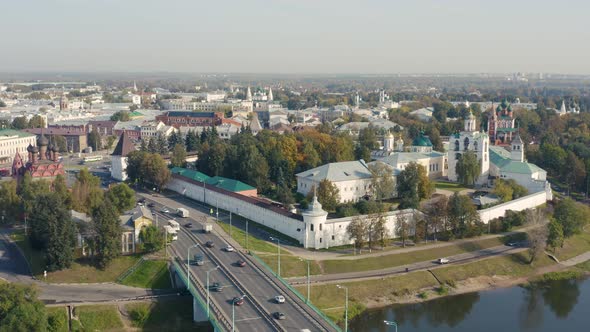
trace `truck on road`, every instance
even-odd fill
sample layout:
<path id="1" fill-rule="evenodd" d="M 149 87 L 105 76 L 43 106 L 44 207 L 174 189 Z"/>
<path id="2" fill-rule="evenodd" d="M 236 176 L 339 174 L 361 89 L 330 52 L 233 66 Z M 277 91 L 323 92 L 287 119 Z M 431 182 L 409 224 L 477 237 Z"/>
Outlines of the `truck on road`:
<path id="1" fill-rule="evenodd" d="M 212 229 L 213 229 L 213 225 L 212 224 L 207 222 L 208 223 L 204 223 L 202 227 L 202 232 L 205 233 L 211 233 Z"/>
<path id="2" fill-rule="evenodd" d="M 170 241 L 175 241 L 178 239 L 177 232 L 174 228 L 168 225 L 165 225 L 164 227 L 166 231 L 167 236 Z"/>
<path id="3" fill-rule="evenodd" d="M 177 211 L 177 215 L 183 218 L 188 218 L 189 216 L 189 211 L 187 209 L 183 208 L 178 208 Z"/>

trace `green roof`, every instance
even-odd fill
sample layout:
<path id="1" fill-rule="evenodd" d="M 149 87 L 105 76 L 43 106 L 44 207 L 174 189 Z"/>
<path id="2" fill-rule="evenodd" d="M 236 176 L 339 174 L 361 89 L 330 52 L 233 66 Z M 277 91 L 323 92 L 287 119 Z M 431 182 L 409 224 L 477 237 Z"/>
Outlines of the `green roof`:
<path id="1" fill-rule="evenodd" d="M 423 146 L 432 147 L 433 145 L 428 137 L 424 135 L 421 133 L 420 135 L 416 137 L 413 141 L 412 146 Z"/>
<path id="2" fill-rule="evenodd" d="M 509 152 L 505 149 L 501 147 L 495 146 L 490 146 L 489 150 L 489 154 L 490 162 L 496 166 L 496 167 L 501 168 L 507 165 L 511 162 L 510 156 L 510 152 Z"/>
<path id="3" fill-rule="evenodd" d="M 11 137 L 16 136 L 20 138 L 27 137 L 36 136 L 33 134 L 21 131 L 10 129 L 0 129 L 0 138 L 5 137 Z"/>
<path id="4" fill-rule="evenodd" d="M 197 181 L 206 183 L 208 185 L 223 189 L 229 191 L 234 192 L 238 192 L 250 190 L 255 190 L 256 188 L 237 180 L 225 178 L 220 176 L 210 177 L 207 175 L 198 171 L 179 167 L 175 167 L 171 169 L 171 174 L 177 174 L 184 177 Z"/>
<path id="5" fill-rule="evenodd" d="M 255 190 L 256 188 L 237 180 L 225 178 L 220 176 L 216 176 L 208 179 L 206 183 L 225 190 L 234 192 L 238 192 L 250 190 Z"/>
<path id="6" fill-rule="evenodd" d="M 131 118 L 132 117 L 136 117 L 143 116 L 143 114 L 137 111 L 134 111 L 129 114 Z"/>
<path id="7" fill-rule="evenodd" d="M 500 168 L 501 173 L 502 172 L 511 173 L 526 174 L 530 174 L 541 171 L 545 171 L 540 168 L 534 164 L 529 163 L 525 162 L 520 162 L 512 161 L 506 165 L 505 166 Z"/>
<path id="8" fill-rule="evenodd" d="M 210 178 L 209 176 L 203 173 L 197 171 L 184 168 L 176 167 L 175 167 L 171 169 L 171 173 L 176 174 L 201 182 L 207 182 Z"/>

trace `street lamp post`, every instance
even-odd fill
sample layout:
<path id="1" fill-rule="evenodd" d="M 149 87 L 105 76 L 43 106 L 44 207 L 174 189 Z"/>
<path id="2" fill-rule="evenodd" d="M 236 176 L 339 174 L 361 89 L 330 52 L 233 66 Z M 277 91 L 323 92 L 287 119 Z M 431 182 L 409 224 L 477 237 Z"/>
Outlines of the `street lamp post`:
<path id="1" fill-rule="evenodd" d="M 196 244 L 187 248 L 187 290 L 191 291 L 190 290 L 190 275 L 189 271 L 190 265 L 190 250 L 191 248 L 195 248 L 201 246 L 198 244 Z"/>
<path id="2" fill-rule="evenodd" d="M 230 210 L 229 217 L 229 222 L 230 226 L 229 230 L 230 240 L 232 237 L 232 213 Z"/>
<path id="3" fill-rule="evenodd" d="M 210 302 L 209 277 L 210 272 L 217 270 L 219 267 L 220 266 L 216 266 L 216 267 L 210 270 L 206 271 L 206 275 L 207 301 L 207 317 L 209 320 L 210 314 Z"/>
<path id="4" fill-rule="evenodd" d="M 348 288 L 344 286 L 340 285 L 335 285 L 340 289 L 344 289 L 345 291 L 345 327 L 344 332 L 348 332 Z"/>
<path id="5" fill-rule="evenodd" d="M 248 227 L 248 219 L 246 219 L 246 249 L 249 253 L 249 244 Z"/>
<path id="6" fill-rule="evenodd" d="M 385 325 L 390 326 L 394 326 L 395 330 L 395 332 L 397 332 L 397 323 L 394 321 L 389 321 L 385 320 L 383 321 Z"/>
<path id="7" fill-rule="evenodd" d="M 306 305 L 309 301 L 310 303 L 310 261 L 308 260 L 304 260 L 301 258 L 298 259 L 301 261 L 305 261 L 307 264 L 307 292 Z"/>
<path id="8" fill-rule="evenodd" d="M 280 239 L 278 238 L 270 237 L 270 240 L 273 241 L 277 241 L 277 251 L 278 255 L 277 266 L 277 277 L 280 277 Z"/>

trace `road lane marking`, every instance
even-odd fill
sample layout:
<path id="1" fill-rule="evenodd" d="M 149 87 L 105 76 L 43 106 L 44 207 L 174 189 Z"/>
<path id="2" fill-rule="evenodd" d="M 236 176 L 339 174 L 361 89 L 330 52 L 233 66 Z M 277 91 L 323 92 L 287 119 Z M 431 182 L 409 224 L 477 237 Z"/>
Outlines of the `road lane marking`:
<path id="1" fill-rule="evenodd" d="M 260 316 L 258 317 L 246 318 L 235 320 L 236 322 L 249 321 L 253 320 L 262 319 L 262 317 Z"/>

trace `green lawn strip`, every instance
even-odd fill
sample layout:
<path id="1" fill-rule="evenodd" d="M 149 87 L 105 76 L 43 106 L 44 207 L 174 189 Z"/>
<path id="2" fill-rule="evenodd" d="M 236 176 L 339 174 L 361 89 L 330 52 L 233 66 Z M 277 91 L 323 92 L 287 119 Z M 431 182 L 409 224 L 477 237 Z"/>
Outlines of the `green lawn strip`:
<path id="1" fill-rule="evenodd" d="M 159 260 L 145 260 L 137 267 L 138 268 L 121 281 L 121 284 L 130 286 L 153 289 L 164 289 L 171 288 L 170 274 L 169 274 L 167 261 Z"/>
<path id="2" fill-rule="evenodd" d="M 574 266 L 578 268 L 580 268 L 579 269 L 590 272 L 590 260 L 587 261 L 576 265 Z"/>
<path id="3" fill-rule="evenodd" d="M 458 183 L 439 182 L 435 182 L 435 188 L 440 189 L 456 192 L 457 192 L 470 188 L 464 187 Z"/>
<path id="4" fill-rule="evenodd" d="M 78 260 L 72 264 L 71 268 L 59 271 L 51 272 L 47 273 L 47 282 L 54 283 L 88 283 L 111 282 L 115 282 L 120 275 L 132 266 L 140 259 L 140 255 L 131 255 L 129 256 L 121 256 L 116 258 L 103 270 L 96 268 L 88 259 Z"/>
<path id="5" fill-rule="evenodd" d="M 249 250 L 256 252 L 277 253 L 277 247 L 275 244 L 257 238 L 250 235 L 248 238 L 248 246 Z M 246 248 L 246 232 L 232 225 L 232 238 L 237 242 L 244 248 Z M 229 235 L 230 233 L 230 225 L 219 221 L 218 225 Z M 281 248 L 281 254 L 289 254 L 288 252 Z"/>
<path id="6" fill-rule="evenodd" d="M 307 264 L 305 261 L 301 261 L 298 256 L 288 255 L 281 255 L 281 276 L 285 278 L 301 276 L 307 276 Z M 270 269 L 276 273 L 277 267 L 277 255 L 259 253 L 258 256 Z M 316 261 L 310 261 L 310 275 L 321 274 L 320 268 Z"/>
<path id="7" fill-rule="evenodd" d="M 557 249 L 555 253 L 556 257 L 561 261 L 566 260 L 589 251 L 590 251 L 590 231 L 586 231 L 566 239 L 563 247 Z"/>
<path id="8" fill-rule="evenodd" d="M 152 303 L 134 303 L 126 304 L 125 307 L 128 313 L 133 326 L 140 328 L 144 331 L 182 331 L 195 330 L 196 325 L 192 320 L 192 300 L 189 296 L 173 299 L 168 299 Z"/>
<path id="9" fill-rule="evenodd" d="M 38 276 L 42 276 L 46 266 L 45 260 L 44 253 L 38 250 L 33 249 L 29 240 L 29 239 L 24 236 L 24 231 L 19 231 L 10 235 L 11 239 L 16 243 L 21 250 L 29 264 L 32 271 L 33 275 Z"/>
<path id="10" fill-rule="evenodd" d="M 319 262 L 324 266 L 324 274 L 330 274 L 352 272 L 376 270 L 418 262 L 433 260 L 441 257 L 445 257 L 492 247 L 504 244 L 504 238 L 491 238 L 486 240 L 465 242 L 438 248 L 426 249 L 405 253 L 371 257 L 354 260 L 327 260 Z"/>
<path id="11" fill-rule="evenodd" d="M 80 306 L 75 308 L 74 312 L 79 319 L 83 329 L 78 331 L 102 331 L 112 329 L 120 329 L 124 326 L 116 306 L 108 305 L 94 305 L 90 306 Z"/>
<path id="12" fill-rule="evenodd" d="M 69 331 L 67 311 L 65 307 L 49 307 L 47 309 L 48 331 L 55 332 L 67 332 Z"/>
<path id="13" fill-rule="evenodd" d="M 426 271 L 419 271 L 413 273 L 387 278 L 376 280 L 370 280 L 351 282 L 346 282 L 341 284 L 349 289 L 349 319 L 352 319 L 350 308 L 356 306 L 357 315 L 362 307 L 371 300 L 388 302 L 395 301 L 397 297 L 409 294 L 420 289 L 438 286 L 436 279 Z M 312 303 L 332 319 L 338 322 L 343 321 L 345 297 L 344 290 L 337 288 L 335 284 L 324 284 L 320 285 L 312 285 L 311 290 L 311 299 Z M 307 290 L 305 285 L 294 287 L 301 293 L 306 295 Z"/>

